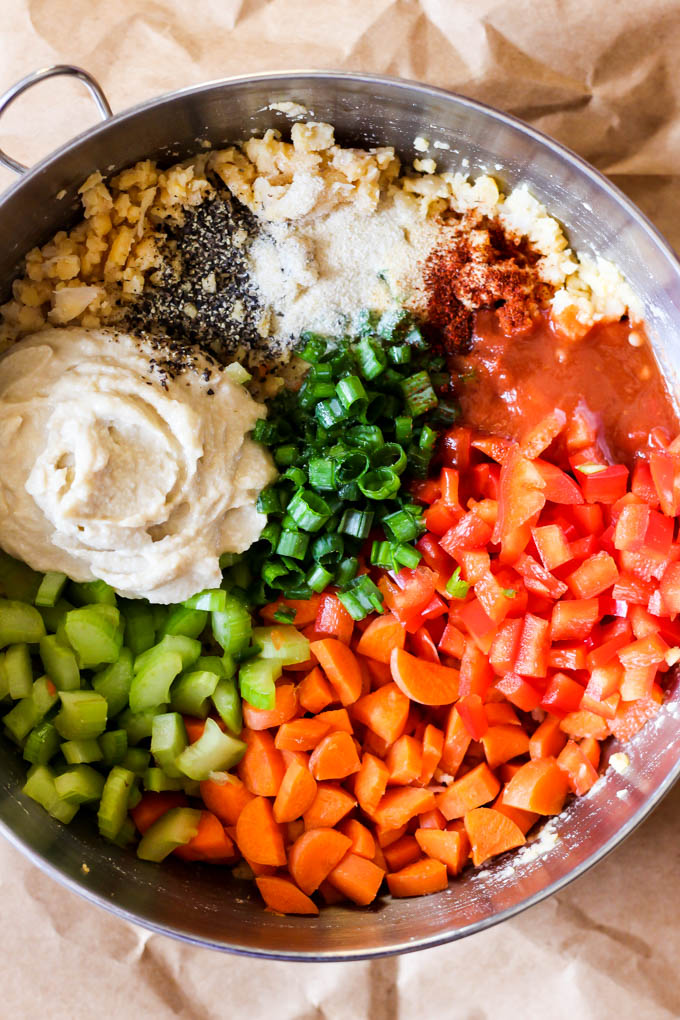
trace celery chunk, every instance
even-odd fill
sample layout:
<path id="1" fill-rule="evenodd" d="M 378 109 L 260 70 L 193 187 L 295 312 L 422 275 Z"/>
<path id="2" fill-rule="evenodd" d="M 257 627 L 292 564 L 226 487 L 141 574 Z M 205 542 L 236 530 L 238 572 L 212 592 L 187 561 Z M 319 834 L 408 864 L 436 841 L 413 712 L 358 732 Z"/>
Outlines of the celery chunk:
<path id="1" fill-rule="evenodd" d="M 179 755 L 176 761 L 177 768 L 190 779 L 201 781 L 207 779 L 212 771 L 227 771 L 240 761 L 246 749 L 246 743 L 222 731 L 213 719 L 207 718 L 202 736 Z"/>
<path id="2" fill-rule="evenodd" d="M 146 770 L 142 780 L 144 787 L 147 791 L 154 792 L 163 792 L 178 791 L 183 789 L 184 781 L 182 777 L 174 778 L 166 774 L 163 769 L 156 767 L 151 767 Z"/>
<path id="3" fill-rule="evenodd" d="M 128 747 L 128 739 L 127 732 L 123 729 L 107 730 L 98 738 L 98 742 L 104 762 L 108 766 L 116 765 L 121 763 L 125 757 Z"/>
<path id="4" fill-rule="evenodd" d="M 173 711 L 203 719 L 208 715 L 211 705 L 210 699 L 216 689 L 219 679 L 218 675 L 212 672 L 199 670 L 183 674 L 172 686 L 170 700 Z"/>
<path id="5" fill-rule="evenodd" d="M 200 810 L 189 808 L 179 807 L 170 809 L 147 830 L 137 848 L 137 855 L 140 859 L 157 862 L 164 860 L 174 849 L 190 842 L 197 835 L 201 814 Z"/>
<path id="6" fill-rule="evenodd" d="M 107 719 L 107 702 L 103 696 L 94 691 L 82 690 L 80 691 L 64 691 L 60 693 L 62 706 L 54 721 L 57 728 L 61 735 L 67 740 L 91 739 L 99 736 L 105 730 Z"/>
<path id="7" fill-rule="evenodd" d="M 120 652 L 118 660 L 96 673 L 92 681 L 92 687 L 105 698 L 108 704 L 108 717 L 112 718 L 119 714 L 127 705 L 133 676 L 133 661 L 131 649 L 123 647 Z"/>
<path id="8" fill-rule="evenodd" d="M 212 612 L 212 631 L 215 639 L 225 652 L 235 655 L 241 654 L 249 646 L 252 630 L 252 619 L 248 609 L 234 594 L 228 593 L 224 610 Z"/>
<path id="9" fill-rule="evenodd" d="M 135 675 L 143 670 L 158 654 L 168 652 L 175 652 L 180 655 L 182 662 L 182 671 L 187 670 L 196 663 L 201 653 L 201 643 L 197 640 L 181 635 L 168 635 L 155 645 L 135 658 L 133 667 Z"/>
<path id="10" fill-rule="evenodd" d="M 227 592 L 223 589 L 218 588 L 214 589 L 206 589 L 196 594 L 182 604 L 185 608 L 204 611 L 224 611 L 227 600 Z"/>
<path id="11" fill-rule="evenodd" d="M 41 582 L 35 597 L 35 605 L 38 607 L 54 607 L 62 592 L 67 580 L 66 574 L 58 572 L 50 571 L 45 574 Z"/>
<path id="12" fill-rule="evenodd" d="M 138 747 L 130 747 L 126 752 L 122 765 L 139 777 L 143 776 L 150 764 L 151 760 L 151 753 L 147 749 Z"/>
<path id="13" fill-rule="evenodd" d="M 110 840 L 115 840 L 121 829 L 127 816 L 129 799 L 135 779 L 134 773 L 120 766 L 114 766 L 107 777 L 102 793 L 98 811 L 98 824 L 101 835 Z"/>
<path id="14" fill-rule="evenodd" d="M 275 702 L 275 681 L 281 676 L 283 665 L 280 660 L 256 658 L 242 664 L 239 671 L 239 685 L 241 697 L 255 708 L 264 709 L 273 709 Z"/>
<path id="15" fill-rule="evenodd" d="M 61 751 L 67 763 L 71 765 L 85 764 L 99 761 L 103 759 L 103 754 L 97 739 L 92 738 L 88 739 L 79 739 L 67 741 L 61 744 Z"/>
<path id="16" fill-rule="evenodd" d="M 44 721 L 36 726 L 29 734 L 23 749 L 23 755 L 25 759 L 33 764 L 47 764 L 50 760 L 59 750 L 60 737 L 53 723 Z"/>
<path id="17" fill-rule="evenodd" d="M 7 674 L 10 697 L 16 700 L 31 695 L 33 683 L 33 673 L 28 646 L 23 644 L 12 645 L 7 648 L 4 659 L 4 664 Z"/>
<path id="18" fill-rule="evenodd" d="M 252 634 L 253 642 L 260 647 L 260 658 L 268 660 L 278 660 L 283 666 L 296 664 L 307 660 L 310 654 L 309 640 L 293 626 L 279 625 L 280 626 L 262 627 L 254 628 Z"/>
<path id="19" fill-rule="evenodd" d="M 140 655 L 154 645 L 156 630 L 152 608 L 146 600 L 125 600 L 121 606 L 122 612 L 126 622 L 125 637 L 126 644 L 134 656 Z"/>
<path id="20" fill-rule="evenodd" d="M 205 628 L 208 617 L 208 611 L 188 608 L 181 605 L 172 608 L 160 632 L 161 637 L 179 635 L 197 639 Z"/>
<path id="21" fill-rule="evenodd" d="M 242 706 L 235 679 L 233 678 L 223 679 L 219 681 L 212 696 L 212 700 L 216 710 L 225 724 L 232 733 L 238 735 L 242 729 Z"/>
<path id="22" fill-rule="evenodd" d="M 113 606 L 106 604 L 95 604 L 72 610 L 66 615 L 64 627 L 67 640 L 78 656 L 83 668 L 92 668 L 103 664 L 116 662 L 119 657 L 123 639 L 123 630 L 119 611 Z"/>
<path id="23" fill-rule="evenodd" d="M 56 776 L 54 781 L 56 790 L 60 798 L 68 804 L 81 804 L 100 800 L 105 783 L 104 777 L 89 765 L 85 764 L 80 764 Z"/>
<path id="24" fill-rule="evenodd" d="M 69 593 L 74 602 L 80 606 L 88 606 L 94 604 L 102 604 L 116 607 L 117 603 L 115 591 L 104 580 L 96 579 L 92 581 L 82 582 L 71 581 L 69 585 Z"/>
<path id="25" fill-rule="evenodd" d="M 40 640 L 40 655 L 45 669 L 58 690 L 76 690 L 80 688 L 80 672 L 75 654 L 72 649 L 61 644 L 55 635 L 45 635 Z"/>
<path id="26" fill-rule="evenodd" d="M 70 822 L 78 811 L 79 804 L 70 804 L 60 798 L 55 785 L 55 774 L 48 765 L 38 764 L 32 766 L 28 773 L 28 777 L 22 792 L 37 802 L 53 817 L 66 824 Z"/>
<path id="27" fill-rule="evenodd" d="M 4 599 L 0 599 L 0 648 L 8 645 L 23 643 L 33 644 L 38 642 L 45 633 L 45 626 L 39 611 L 34 606 L 21 602 Z"/>
<path id="28" fill-rule="evenodd" d="M 188 740 L 184 723 L 181 715 L 177 712 L 170 712 L 157 715 L 153 721 L 151 739 L 151 752 L 157 764 L 164 770 L 168 777 L 176 778 L 183 774 L 175 763 L 177 758 L 187 746 Z"/>
<path id="29" fill-rule="evenodd" d="M 170 697 L 170 688 L 172 683 L 182 670 L 182 660 L 180 654 L 176 652 L 159 652 L 133 677 L 129 694 L 129 702 L 131 710 L 135 713 L 140 713 L 167 703 Z"/>

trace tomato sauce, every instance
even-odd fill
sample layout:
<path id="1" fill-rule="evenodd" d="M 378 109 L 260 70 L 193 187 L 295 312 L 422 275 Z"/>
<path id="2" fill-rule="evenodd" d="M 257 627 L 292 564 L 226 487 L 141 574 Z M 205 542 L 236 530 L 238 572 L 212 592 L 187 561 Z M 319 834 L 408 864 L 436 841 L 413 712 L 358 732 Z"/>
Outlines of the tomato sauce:
<path id="1" fill-rule="evenodd" d="M 464 423 L 487 433 L 518 439 L 556 407 L 570 414 L 579 403 L 585 404 L 599 419 L 603 436 L 613 460 L 630 464 L 638 451 L 646 445 L 649 432 L 656 427 L 662 427 L 673 439 L 680 431 L 677 414 L 647 339 L 638 325 L 633 329 L 628 322 L 597 324 L 579 341 L 562 339 L 551 327 L 547 318 L 541 318 L 529 332 L 510 336 L 503 332 L 494 311 L 481 311 L 476 314 L 471 353 L 453 355 L 450 366 L 460 378 L 458 389 Z"/>

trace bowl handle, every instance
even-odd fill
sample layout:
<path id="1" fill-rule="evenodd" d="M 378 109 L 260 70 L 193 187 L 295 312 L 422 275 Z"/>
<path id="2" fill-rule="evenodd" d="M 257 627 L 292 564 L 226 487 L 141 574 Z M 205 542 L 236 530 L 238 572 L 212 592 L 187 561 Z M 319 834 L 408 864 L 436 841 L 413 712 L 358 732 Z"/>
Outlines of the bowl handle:
<path id="1" fill-rule="evenodd" d="M 95 78 L 83 69 L 72 65 L 54 65 L 31 73 L 9 88 L 0 98 L 0 117 L 16 98 L 34 85 L 49 78 L 57 76 L 67 76 L 74 77 L 80 80 L 87 86 L 100 113 L 103 120 L 110 118 L 113 114 L 107 99 L 101 87 Z M 6 154 L 0 147 L 0 163 L 6 168 L 19 174 L 26 172 L 30 168 Z"/>

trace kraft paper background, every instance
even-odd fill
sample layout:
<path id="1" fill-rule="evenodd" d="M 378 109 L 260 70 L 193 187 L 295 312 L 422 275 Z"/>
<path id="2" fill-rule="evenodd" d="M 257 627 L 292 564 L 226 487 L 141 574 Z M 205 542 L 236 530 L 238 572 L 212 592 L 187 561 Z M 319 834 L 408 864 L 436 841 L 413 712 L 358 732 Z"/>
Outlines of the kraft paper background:
<path id="1" fill-rule="evenodd" d="M 37 67 L 62 62 L 81 64 L 101 81 L 115 111 L 163 92 L 229 74 L 301 67 L 354 69 L 401 75 L 460 91 L 523 117 L 571 147 L 612 177 L 645 211 L 676 246 L 680 247 L 680 74 L 680 3 L 659 0 L 256 0 L 5 0 L 0 5 L 0 91 Z M 252 1020 L 388 1020 L 441 1017 L 456 1020 L 596 1020 L 664 1020 L 680 1016 L 678 891 L 680 856 L 680 789 L 676 789 L 640 830 L 604 862 L 560 894 L 503 925 L 451 946 L 369 964 L 299 965 L 236 958 L 188 947 L 121 922 L 56 885 L 0 840 L 0 1015 L 25 1020 L 147 1017 Z M 23 98 L 1 123 L 0 145 L 29 164 L 95 120 L 96 112 L 77 84 L 57 80 Z M 13 178 L 0 169 L 0 190 Z"/>

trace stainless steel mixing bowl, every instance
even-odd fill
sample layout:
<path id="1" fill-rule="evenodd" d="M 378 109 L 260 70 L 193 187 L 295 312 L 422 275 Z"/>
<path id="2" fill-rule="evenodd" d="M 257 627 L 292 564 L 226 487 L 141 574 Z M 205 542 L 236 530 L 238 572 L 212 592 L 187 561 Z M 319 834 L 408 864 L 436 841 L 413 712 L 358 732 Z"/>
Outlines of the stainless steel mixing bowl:
<path id="1" fill-rule="evenodd" d="M 420 134 L 451 146 L 437 151 L 439 167 L 465 167 L 472 174 L 488 170 L 511 187 L 522 180 L 565 223 L 574 246 L 615 260 L 644 302 L 649 331 L 663 370 L 675 390 L 680 366 L 680 267 L 674 255 L 649 222 L 614 186 L 575 155 L 519 121 L 458 95 L 404 81 L 358 74 L 299 72 L 226 79 L 173 93 L 129 110 L 82 134 L 23 175 L 0 199 L 0 290 L 6 291 L 23 255 L 78 214 L 77 187 L 96 168 L 110 173 L 147 156 L 169 163 L 196 151 L 204 138 L 218 146 L 274 125 L 286 130 L 290 121 L 269 107 L 275 100 L 303 103 L 314 119 L 333 122 L 340 142 L 352 144 L 394 144 L 406 162 L 414 158 L 413 138 Z M 0 829 L 24 854 L 63 884 L 118 915 L 152 929 L 209 947 L 256 955 L 301 960 L 348 960 L 419 949 L 457 939 L 495 924 L 555 892 L 613 850 L 652 810 L 680 774 L 680 692 L 673 682 L 668 704 L 627 749 L 631 764 L 623 776 L 611 769 L 590 792 L 550 825 L 550 838 L 452 882 L 449 890 L 416 900 L 382 900 L 369 909 L 327 908 L 315 920 L 266 914 L 247 883 L 234 881 L 226 871 L 171 861 L 160 867 L 137 860 L 133 853 L 113 848 L 98 837 L 92 820 L 83 813 L 67 829 L 47 816 L 40 807 L 19 793 L 26 771 L 14 747 L 0 741 Z M 16 89 L 0 100 L 0 112 L 15 93 Z M 107 102 L 99 95 L 99 109 L 107 116 Z"/>

